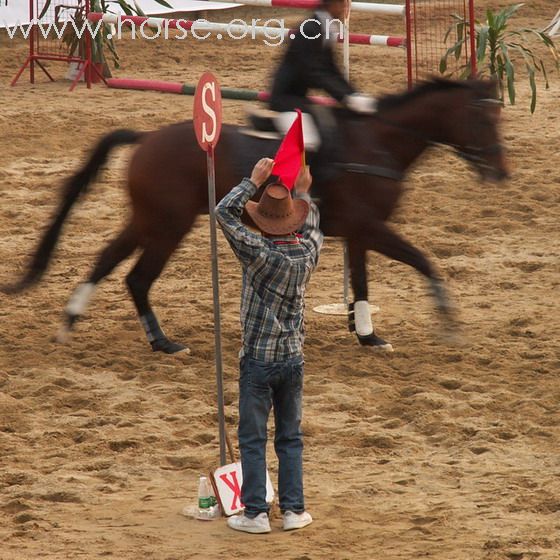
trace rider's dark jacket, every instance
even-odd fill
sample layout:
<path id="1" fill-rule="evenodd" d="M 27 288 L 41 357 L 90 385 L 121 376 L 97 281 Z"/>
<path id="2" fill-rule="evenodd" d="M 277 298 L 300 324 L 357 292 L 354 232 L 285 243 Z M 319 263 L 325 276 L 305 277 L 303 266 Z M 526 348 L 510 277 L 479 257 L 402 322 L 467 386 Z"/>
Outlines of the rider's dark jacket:
<path id="1" fill-rule="evenodd" d="M 298 27 L 293 40 L 288 39 L 289 45 L 279 66 L 274 76 L 269 103 L 271 109 L 278 111 L 288 111 L 298 107 L 298 102 L 305 106 L 305 97 L 309 89 L 322 89 L 338 101 L 342 100 L 345 96 L 355 93 L 355 89 L 346 80 L 335 61 L 333 45 L 336 41 L 336 37 L 339 27 L 335 22 L 330 25 L 330 40 L 326 35 L 326 18 L 331 17 L 325 12 L 317 12 L 310 18 L 301 23 Z"/>

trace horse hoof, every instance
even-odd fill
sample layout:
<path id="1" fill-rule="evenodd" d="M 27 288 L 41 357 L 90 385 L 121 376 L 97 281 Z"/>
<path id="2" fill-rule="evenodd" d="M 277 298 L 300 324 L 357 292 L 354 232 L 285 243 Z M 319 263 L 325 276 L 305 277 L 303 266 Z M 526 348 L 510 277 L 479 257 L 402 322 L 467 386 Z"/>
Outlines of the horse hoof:
<path id="1" fill-rule="evenodd" d="M 443 329 L 449 332 L 453 332 L 458 331 L 460 327 L 459 316 L 455 307 L 451 306 L 447 306 L 444 308 L 439 308 L 439 323 Z"/>
<path id="2" fill-rule="evenodd" d="M 175 354 L 183 352 L 190 354 L 190 349 L 185 345 L 179 343 L 173 342 L 167 339 L 162 339 L 151 342 L 153 352 L 160 351 L 166 354 Z"/>
<path id="3" fill-rule="evenodd" d="M 66 325 L 62 325 L 58 331 L 55 337 L 56 342 L 61 344 L 65 344 L 69 341 L 70 337 L 70 330 Z"/>
<path id="4" fill-rule="evenodd" d="M 393 346 L 389 343 L 384 340 L 373 333 L 372 334 L 364 336 L 357 335 L 360 345 L 368 347 L 375 351 L 381 352 L 390 353 L 394 352 Z"/>

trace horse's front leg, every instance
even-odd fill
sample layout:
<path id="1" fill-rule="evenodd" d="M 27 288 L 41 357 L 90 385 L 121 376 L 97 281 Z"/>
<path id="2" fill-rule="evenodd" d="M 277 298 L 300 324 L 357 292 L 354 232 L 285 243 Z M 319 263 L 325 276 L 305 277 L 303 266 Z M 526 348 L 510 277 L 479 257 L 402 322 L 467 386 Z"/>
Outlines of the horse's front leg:
<path id="1" fill-rule="evenodd" d="M 454 310 L 449 300 L 443 280 L 437 275 L 431 263 L 423 253 L 396 233 L 383 221 L 377 220 L 360 230 L 361 240 L 365 247 L 380 253 L 390 258 L 409 265 L 425 276 L 429 283 L 431 292 L 435 300 L 437 309 L 451 325 L 454 321 Z"/>
<path id="2" fill-rule="evenodd" d="M 392 345 L 376 335 L 373 327 L 368 300 L 368 295 L 367 268 L 366 270 L 367 258 L 366 248 L 363 244 L 361 239 L 357 241 L 348 241 L 348 251 L 351 282 L 354 298 L 354 302 L 349 305 L 348 315 L 349 327 L 350 331 L 355 333 L 361 345 L 370 347 L 376 350 L 387 352 L 393 352 Z"/>

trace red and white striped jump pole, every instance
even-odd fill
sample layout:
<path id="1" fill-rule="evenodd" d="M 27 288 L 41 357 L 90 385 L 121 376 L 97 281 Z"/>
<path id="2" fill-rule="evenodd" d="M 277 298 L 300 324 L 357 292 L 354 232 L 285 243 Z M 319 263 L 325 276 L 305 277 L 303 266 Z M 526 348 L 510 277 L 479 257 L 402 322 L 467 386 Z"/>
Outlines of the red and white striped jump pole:
<path id="1" fill-rule="evenodd" d="M 109 88 L 119 89 L 149 91 L 188 95 L 193 95 L 195 91 L 195 86 L 188 84 L 158 80 L 144 79 L 112 78 L 107 78 L 106 83 Z M 266 102 L 270 97 L 270 93 L 265 91 L 260 91 L 236 88 L 221 87 L 221 92 L 222 98 L 229 99 L 234 99 L 244 101 L 259 101 Z M 334 106 L 338 104 L 333 98 L 320 96 L 309 96 L 310 101 L 316 104 L 330 106 Z"/>
<path id="2" fill-rule="evenodd" d="M 219 2 L 226 2 L 252 6 L 269 7 L 276 7 L 297 8 L 311 10 L 318 8 L 321 3 L 316 0 L 216 0 Z M 403 16 L 405 13 L 405 5 L 373 3 L 367 2 L 352 2 L 352 11 L 378 14 Z"/>
<path id="3" fill-rule="evenodd" d="M 92 12 L 87 18 L 93 23 L 103 20 L 103 23 L 116 25 L 120 29 L 121 25 L 145 27 L 157 29 L 176 29 L 184 32 L 193 30 L 197 33 L 202 32 L 225 32 L 240 39 L 248 37 L 265 36 L 270 40 L 280 37 L 289 38 L 297 31 L 295 30 L 253 25 L 242 25 L 227 23 L 210 22 L 203 20 L 192 21 L 188 20 L 107 14 Z M 405 46 L 405 38 L 381 35 L 373 35 L 349 33 L 349 42 L 353 44 L 398 47 Z M 338 41 L 343 43 L 343 39 L 339 36 Z"/>

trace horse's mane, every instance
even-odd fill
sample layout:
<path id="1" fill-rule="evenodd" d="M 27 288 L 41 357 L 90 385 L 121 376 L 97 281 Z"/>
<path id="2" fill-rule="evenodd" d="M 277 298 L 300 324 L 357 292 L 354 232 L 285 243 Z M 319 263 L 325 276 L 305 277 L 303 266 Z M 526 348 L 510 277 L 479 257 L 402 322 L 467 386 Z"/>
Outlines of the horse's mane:
<path id="1" fill-rule="evenodd" d="M 383 96 L 378 99 L 378 110 L 381 111 L 397 108 L 417 98 L 429 94 L 454 89 L 472 89 L 474 81 L 461 81 L 451 80 L 437 77 L 433 77 L 429 79 L 421 82 L 412 89 L 403 93 L 395 94 L 391 94 Z"/>

